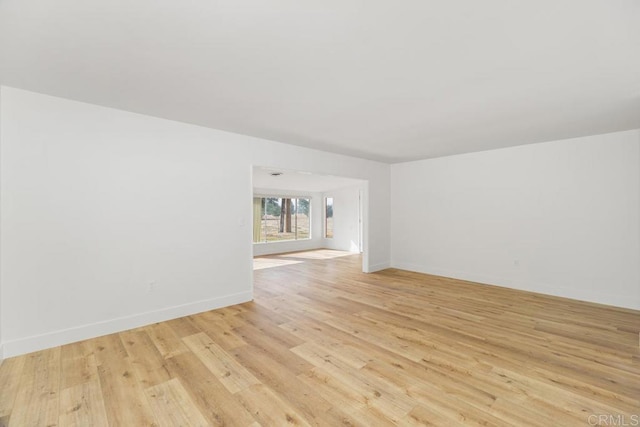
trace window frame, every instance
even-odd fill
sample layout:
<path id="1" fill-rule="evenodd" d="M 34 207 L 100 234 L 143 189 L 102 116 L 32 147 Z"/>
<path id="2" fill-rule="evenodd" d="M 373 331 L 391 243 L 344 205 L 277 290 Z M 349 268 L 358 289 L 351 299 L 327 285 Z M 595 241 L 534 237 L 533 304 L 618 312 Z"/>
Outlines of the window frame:
<path id="1" fill-rule="evenodd" d="M 288 195 L 268 193 L 268 194 L 261 193 L 253 195 L 253 199 L 259 198 L 263 201 L 261 203 L 264 210 L 263 218 L 261 220 L 261 229 L 264 230 L 264 235 L 261 230 L 261 239 L 260 241 L 253 241 L 253 244 L 272 244 L 310 240 L 313 238 L 312 233 L 312 221 L 313 197 L 308 195 Z M 266 207 L 267 199 L 279 199 L 281 207 L 283 199 L 289 199 L 296 202 L 291 203 L 295 206 L 295 215 L 291 215 L 295 218 L 295 222 L 292 226 L 294 236 L 295 238 L 278 240 L 267 240 L 266 222 L 267 220 L 264 216 L 266 216 Z M 309 223 L 308 230 L 308 237 L 298 237 L 298 219 L 299 201 L 301 199 L 305 199 L 309 201 L 309 211 L 307 215 Z"/>
<path id="2" fill-rule="evenodd" d="M 334 196 L 325 196 L 323 202 L 324 207 L 323 212 L 324 221 L 323 222 L 324 226 L 323 235 L 325 239 L 333 239 L 334 237 L 335 226 L 334 213 L 333 209 L 334 207 Z M 329 207 L 328 202 L 330 198 L 331 202 L 331 214 L 330 218 L 332 218 L 333 222 L 331 226 L 331 234 L 329 237 L 328 233 L 329 229 L 328 224 L 329 217 L 328 213 Z"/>

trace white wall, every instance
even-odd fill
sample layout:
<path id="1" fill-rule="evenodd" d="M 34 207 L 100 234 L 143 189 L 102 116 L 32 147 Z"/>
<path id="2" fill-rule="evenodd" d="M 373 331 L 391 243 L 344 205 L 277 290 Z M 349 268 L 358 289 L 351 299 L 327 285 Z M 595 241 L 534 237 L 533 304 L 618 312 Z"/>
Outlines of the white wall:
<path id="1" fill-rule="evenodd" d="M 1 365 L 4 358 L 4 348 L 2 335 L 3 327 L 2 329 L 3 309 L 4 301 L 2 297 L 2 287 L 0 281 L 0 363 Z M 2 116 L 0 113 L 0 145 L 1 147 L 2 135 Z M 0 107 L 2 104 L 2 92 L 0 89 Z M 2 270 L 1 259 L 0 255 L 0 271 Z M 0 241 L 2 234 L 2 230 L 0 226 Z M 1 252 L 1 244 L 0 246 L 0 254 Z M 0 197 L 1 200 L 1 194 Z"/>
<path id="2" fill-rule="evenodd" d="M 302 240 L 269 242 L 265 243 L 253 243 L 253 255 L 256 256 L 289 252 L 310 250 L 322 248 L 324 243 L 322 235 L 322 194 L 309 192 L 294 192 L 285 190 L 271 189 L 262 189 L 258 188 L 254 190 L 254 196 L 264 196 L 275 195 L 297 197 L 311 197 L 310 211 L 311 229 L 311 238 Z"/>
<path id="3" fill-rule="evenodd" d="M 371 271 L 389 266 L 389 165 L 328 153 L 52 97 L 2 86 L 0 150 L 0 287 L 2 294 L 2 335 L 5 357 L 251 299 L 252 295 L 252 239 L 251 168 L 258 164 L 368 180 L 373 184 L 365 199 L 369 206 L 369 243 L 364 266 Z"/>
<path id="4" fill-rule="evenodd" d="M 357 185 L 326 192 L 323 195 L 323 202 L 325 197 L 333 197 L 333 214 L 334 237 L 329 239 L 325 238 L 324 241 L 325 248 L 355 252 L 359 252 L 359 195 L 366 185 Z"/>
<path id="5" fill-rule="evenodd" d="M 624 307 L 640 309 L 640 130 L 629 131 L 393 165 L 391 169 L 392 195 L 392 263 L 395 267 Z"/>

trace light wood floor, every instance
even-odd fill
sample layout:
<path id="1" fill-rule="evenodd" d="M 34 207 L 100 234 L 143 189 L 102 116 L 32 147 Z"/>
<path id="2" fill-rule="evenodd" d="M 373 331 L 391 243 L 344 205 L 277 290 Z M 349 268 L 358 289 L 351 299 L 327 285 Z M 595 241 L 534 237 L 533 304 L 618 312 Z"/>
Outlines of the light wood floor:
<path id="1" fill-rule="evenodd" d="M 0 368 L 0 426 L 77 426 L 288 425 L 486 425 L 594 425 L 590 415 L 610 414 L 627 418 L 640 413 L 640 356 L 638 342 L 640 312 L 615 308 L 395 270 L 367 275 L 360 273 L 360 256 L 323 251 L 257 259 L 255 275 L 255 302 L 243 304 L 6 360 Z"/>

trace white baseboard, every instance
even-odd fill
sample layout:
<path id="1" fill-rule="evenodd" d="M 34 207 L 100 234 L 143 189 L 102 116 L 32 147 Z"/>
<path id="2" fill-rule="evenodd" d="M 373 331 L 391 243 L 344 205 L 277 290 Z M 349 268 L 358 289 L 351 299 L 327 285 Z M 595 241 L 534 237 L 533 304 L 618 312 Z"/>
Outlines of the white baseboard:
<path id="1" fill-rule="evenodd" d="M 0 357 L 12 357 L 28 353 L 101 336 L 135 328 L 155 323 L 246 302 L 253 300 L 252 290 L 221 297 L 180 305 L 143 313 L 85 325 L 5 342 L 0 348 Z"/>
<path id="2" fill-rule="evenodd" d="M 321 249 L 324 247 L 320 239 L 313 239 L 309 240 L 281 241 L 277 241 L 265 243 L 253 243 L 253 256 L 262 256 L 285 253 Z"/>
<path id="3" fill-rule="evenodd" d="M 553 285 L 541 283 L 537 283 L 498 276 L 491 276 L 463 271 L 456 271 L 429 267 L 408 263 L 392 261 L 392 267 L 404 270 L 440 276 L 478 283 L 536 293 L 594 303 L 613 306 L 621 308 L 636 310 L 640 310 L 640 301 L 631 298 L 627 295 L 619 295 L 591 290 L 577 289 L 564 286 Z"/>
<path id="4" fill-rule="evenodd" d="M 4 345 L 2 344 L 0 344 L 0 367 L 4 359 Z"/>
<path id="5" fill-rule="evenodd" d="M 505 279 L 500 277 L 475 274 L 464 271 L 456 271 L 443 269 L 432 267 L 428 267 L 421 265 L 408 263 L 392 261 L 392 268 L 414 272 L 451 278 L 483 284 L 490 284 L 496 286 L 509 287 L 515 289 L 525 289 L 518 286 L 514 286 L 500 285 L 500 283 L 505 283 Z"/>
<path id="6" fill-rule="evenodd" d="M 369 265 L 368 271 L 365 272 L 367 273 L 372 273 L 378 271 L 379 271 L 390 268 L 390 263 L 388 262 L 383 262 L 385 263 L 381 263 Z"/>

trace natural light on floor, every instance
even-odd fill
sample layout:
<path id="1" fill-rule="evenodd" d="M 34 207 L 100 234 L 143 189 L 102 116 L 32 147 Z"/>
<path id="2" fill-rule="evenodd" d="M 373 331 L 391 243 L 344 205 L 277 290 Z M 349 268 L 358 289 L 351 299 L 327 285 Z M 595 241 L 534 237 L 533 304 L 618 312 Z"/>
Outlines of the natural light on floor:
<path id="1" fill-rule="evenodd" d="M 257 257 L 253 259 L 253 266 L 254 270 L 298 264 L 304 262 L 304 260 L 317 260 L 332 259 L 356 254 L 353 252 L 324 249 L 319 250 L 315 250 L 302 252 L 279 254 Z"/>
<path id="2" fill-rule="evenodd" d="M 302 261 L 290 260 L 282 259 L 266 258 L 263 257 L 259 258 L 254 258 L 253 263 L 253 269 L 258 270 L 268 268 L 277 267 L 302 263 Z"/>
<path id="3" fill-rule="evenodd" d="M 308 259 L 312 260 L 319 259 L 331 259 L 346 256 L 353 255 L 354 253 L 346 251 L 342 251 L 325 249 L 316 250 L 305 252 L 294 253 L 277 255 L 278 257 L 292 259 Z"/>

